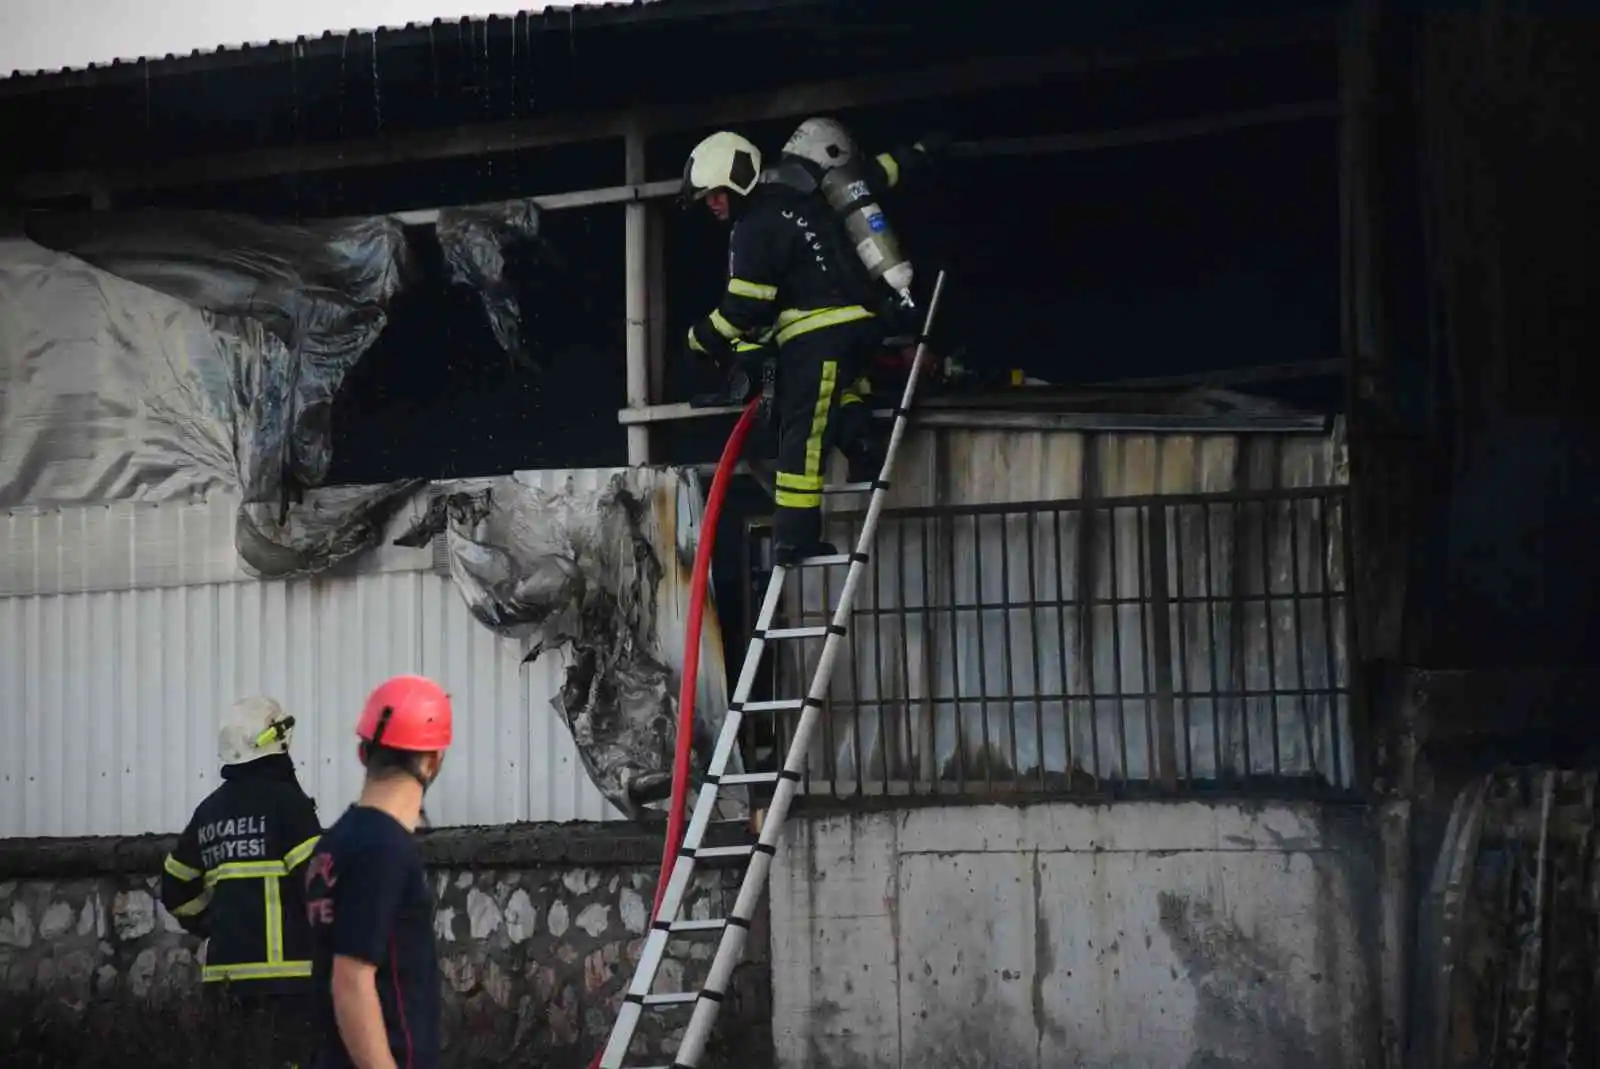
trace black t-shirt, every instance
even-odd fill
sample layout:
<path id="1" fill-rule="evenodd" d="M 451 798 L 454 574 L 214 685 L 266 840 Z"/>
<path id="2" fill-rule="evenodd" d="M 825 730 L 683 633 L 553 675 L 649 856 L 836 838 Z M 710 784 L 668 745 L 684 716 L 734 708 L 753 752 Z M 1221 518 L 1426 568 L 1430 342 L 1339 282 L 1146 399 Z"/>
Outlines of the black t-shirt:
<path id="1" fill-rule="evenodd" d="M 440 1059 L 441 982 L 433 931 L 433 905 L 416 841 L 411 833 L 388 814 L 370 807 L 350 806 L 321 839 L 306 871 L 307 909 L 314 940 L 313 978 L 320 1042 L 317 1069 L 350 1069 L 353 1065 L 339 1034 L 331 994 L 332 964 L 335 955 L 358 959 L 377 966 L 376 984 L 393 1056 L 401 1069 L 435 1069 Z"/>

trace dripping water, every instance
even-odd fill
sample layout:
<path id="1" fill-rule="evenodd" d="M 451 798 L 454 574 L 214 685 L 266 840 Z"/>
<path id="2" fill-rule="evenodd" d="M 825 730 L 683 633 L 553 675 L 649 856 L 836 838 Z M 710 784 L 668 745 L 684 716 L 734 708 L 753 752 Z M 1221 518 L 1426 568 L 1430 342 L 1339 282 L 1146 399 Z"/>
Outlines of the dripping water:
<path id="1" fill-rule="evenodd" d="M 375 128 L 375 132 L 381 136 L 383 129 L 381 78 L 379 62 L 379 30 L 375 28 L 372 34 L 371 63 L 372 94 Z"/>
<path id="2" fill-rule="evenodd" d="M 352 32 L 347 31 L 341 44 L 338 84 L 336 88 L 337 98 L 337 112 L 340 143 L 349 139 L 345 116 L 345 99 L 347 83 L 347 69 L 348 55 Z M 346 205 L 343 171 L 336 171 L 333 186 L 337 206 L 332 206 L 337 213 L 343 213 Z"/>
<path id="3" fill-rule="evenodd" d="M 299 60 L 302 53 L 304 37 L 288 43 L 288 58 L 291 98 L 290 102 L 291 140 L 298 146 L 304 143 L 304 132 L 302 126 Z M 297 223 L 303 221 L 302 188 L 302 177 L 297 173 L 291 173 L 289 177 L 290 192 L 293 215 Z"/>
<path id="4" fill-rule="evenodd" d="M 480 81 L 484 120 L 487 124 L 493 120 L 492 95 L 492 71 L 489 47 L 490 37 L 490 20 L 486 18 L 482 22 L 483 44 L 481 56 L 482 70 Z M 486 156 L 484 160 L 484 169 L 483 173 L 486 187 L 492 188 L 494 169 L 492 157 Z"/>

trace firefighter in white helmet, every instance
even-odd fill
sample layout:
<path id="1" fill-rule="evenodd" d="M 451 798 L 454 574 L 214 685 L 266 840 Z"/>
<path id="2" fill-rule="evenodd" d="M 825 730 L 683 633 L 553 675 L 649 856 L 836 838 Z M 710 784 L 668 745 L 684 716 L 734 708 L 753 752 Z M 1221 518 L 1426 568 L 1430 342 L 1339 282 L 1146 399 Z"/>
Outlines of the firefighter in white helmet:
<path id="1" fill-rule="evenodd" d="M 792 565 L 804 557 L 834 551 L 821 540 L 821 505 L 826 454 L 836 446 L 848 457 L 864 448 L 865 442 L 838 440 L 837 411 L 843 388 L 858 377 L 882 341 L 883 328 L 871 305 L 876 303 L 820 192 L 806 192 L 784 183 L 763 182 L 760 149 L 739 134 L 722 130 L 696 144 L 684 168 L 682 195 L 687 203 L 704 203 L 715 218 L 732 224 L 727 282 L 717 308 L 689 328 L 689 351 L 728 370 L 745 351 L 771 340 L 778 349 L 774 404 L 778 427 L 778 470 L 775 477 L 774 551 L 776 564 Z"/>
<path id="2" fill-rule="evenodd" d="M 915 335 L 917 328 L 912 291 L 913 268 L 878 202 L 887 191 L 899 188 L 906 177 L 926 170 L 948 142 L 944 135 L 930 132 L 911 146 L 870 156 L 862 153 L 847 129 L 835 119 L 820 116 L 805 119 L 783 145 L 781 162 L 765 177 L 767 181 L 784 183 L 804 192 L 819 191 L 842 231 L 843 245 L 855 249 L 855 268 L 867 276 L 864 286 L 870 290 L 881 283 L 884 288 L 877 291 L 886 335 Z M 853 452 L 849 479 L 853 482 L 871 481 L 878 476 L 882 461 L 882 444 L 873 440 L 870 410 L 866 402 L 871 393 L 870 368 L 865 368 L 840 395 L 840 440 L 863 443 Z"/>
<path id="3" fill-rule="evenodd" d="M 161 894 L 163 905 L 190 933 L 207 939 L 202 991 L 231 1013 L 258 1018 L 275 1038 L 275 1061 L 293 1064 L 309 1039 L 311 947 L 303 893 L 304 868 L 322 832 L 315 804 L 300 786 L 289 750 L 296 720 L 270 697 L 250 697 L 237 702 L 227 711 L 217 737 L 222 783 L 198 805 L 164 864 Z"/>

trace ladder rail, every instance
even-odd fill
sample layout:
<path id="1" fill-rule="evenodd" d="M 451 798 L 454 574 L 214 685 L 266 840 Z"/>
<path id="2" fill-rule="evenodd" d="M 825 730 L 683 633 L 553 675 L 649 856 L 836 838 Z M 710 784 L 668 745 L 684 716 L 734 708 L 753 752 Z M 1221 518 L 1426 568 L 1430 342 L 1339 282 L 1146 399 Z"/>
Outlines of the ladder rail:
<path id="1" fill-rule="evenodd" d="M 909 411 L 927 354 L 927 338 L 940 302 L 946 274 L 941 270 L 936 280 L 919 342 L 891 431 L 883 462 L 829 628 L 784 765 L 784 775 L 775 788 L 759 838 L 760 845 L 751 857 L 731 915 L 745 922 L 726 926 L 673 1063 L 675 1067 L 693 1069 L 699 1064 L 735 968 L 743 960 L 750 920 L 765 888 L 778 843 L 807 762 L 811 740 L 831 683 L 832 671 L 847 632 L 855 591 L 863 576 L 902 441 L 907 429 Z M 776 569 L 769 585 L 781 585 L 785 575 Z"/>
<path id="2" fill-rule="evenodd" d="M 693 1011 L 670 1069 L 694 1069 L 702 1058 L 733 973 L 744 957 L 750 924 L 766 887 L 784 825 L 803 778 L 812 741 L 853 611 L 855 593 L 864 578 L 919 379 L 927 360 L 927 341 L 944 291 L 945 271 L 937 276 L 878 478 L 860 488 L 872 491 L 853 554 L 830 563 L 850 562 L 828 627 L 819 629 L 772 628 L 790 566 L 774 566 L 726 716 L 665 890 L 608 1040 L 596 1063 L 602 1069 L 622 1069 L 640 1021 L 647 1007 L 694 1004 Z M 718 947 L 699 993 L 652 993 L 672 933 L 715 929 L 717 922 L 680 923 L 680 914 L 695 873 L 697 855 L 714 811 L 721 781 L 739 737 L 744 712 L 792 707 L 793 702 L 748 702 L 768 641 L 822 636 L 823 642 L 780 773 L 756 845 L 747 848 L 749 856 L 735 904 L 723 923 Z"/>
<path id="3" fill-rule="evenodd" d="M 656 914 L 608 1040 L 598 1063 L 603 1069 L 620 1069 L 645 1008 L 644 997 L 649 995 L 671 937 L 671 924 L 678 920 L 697 866 L 693 851 L 680 849 Z M 742 709 L 754 687 L 766 641 L 764 636 L 775 616 L 782 594 L 782 583 L 769 584 L 758 613 L 755 633 L 751 638 L 709 768 L 724 769 L 736 744 L 743 716 Z M 716 806 L 717 789 L 709 783 L 697 793 L 695 805 L 684 834 L 684 843 L 700 843 Z"/>

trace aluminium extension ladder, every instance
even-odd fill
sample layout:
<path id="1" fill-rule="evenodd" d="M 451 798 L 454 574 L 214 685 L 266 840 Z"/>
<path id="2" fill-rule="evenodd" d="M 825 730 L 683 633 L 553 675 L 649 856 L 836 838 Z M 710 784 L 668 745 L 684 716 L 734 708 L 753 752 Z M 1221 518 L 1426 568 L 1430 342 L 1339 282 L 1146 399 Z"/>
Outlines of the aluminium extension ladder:
<path id="1" fill-rule="evenodd" d="M 879 478 L 873 482 L 830 487 L 824 492 L 872 492 L 854 553 L 817 556 L 803 560 L 797 567 L 850 566 L 828 626 L 771 628 L 789 567 L 774 567 L 724 723 L 657 915 L 644 943 L 637 968 L 599 1063 L 600 1069 L 626 1069 L 629 1047 L 645 1010 L 693 1004 L 693 1012 L 672 1065 L 656 1069 L 695 1069 L 702 1057 L 735 968 L 742 960 L 750 923 L 765 885 L 789 808 L 801 782 L 807 754 L 852 609 L 854 594 L 864 573 L 926 352 L 926 344 L 946 277 L 942 271 L 936 279 L 916 353 L 893 423 Z M 825 638 L 805 699 L 748 702 L 767 641 L 815 638 Z M 725 775 L 745 713 L 799 710 L 800 714 L 782 771 Z M 705 847 L 700 846 L 715 809 L 718 786 L 775 784 L 758 842 L 752 845 Z M 746 857 L 747 867 L 730 917 L 707 920 L 680 919 L 681 907 L 692 881 L 697 858 Z M 671 937 L 698 932 L 720 932 L 720 940 L 702 990 L 658 993 L 651 991 Z"/>

